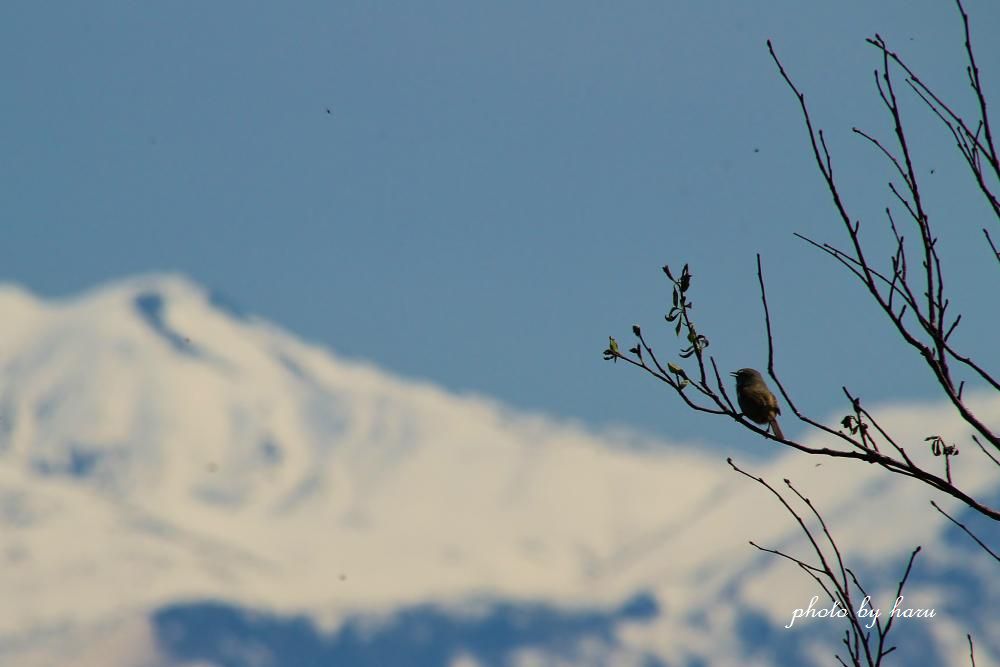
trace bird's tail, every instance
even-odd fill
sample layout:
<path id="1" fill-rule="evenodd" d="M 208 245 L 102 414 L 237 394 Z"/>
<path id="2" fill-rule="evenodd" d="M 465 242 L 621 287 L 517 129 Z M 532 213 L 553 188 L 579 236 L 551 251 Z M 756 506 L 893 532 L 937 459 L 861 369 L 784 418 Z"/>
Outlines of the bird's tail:
<path id="1" fill-rule="evenodd" d="M 784 440 L 784 436 L 782 431 L 778 423 L 777 419 L 772 417 L 769 422 L 770 426 L 775 437 L 780 440 Z"/>

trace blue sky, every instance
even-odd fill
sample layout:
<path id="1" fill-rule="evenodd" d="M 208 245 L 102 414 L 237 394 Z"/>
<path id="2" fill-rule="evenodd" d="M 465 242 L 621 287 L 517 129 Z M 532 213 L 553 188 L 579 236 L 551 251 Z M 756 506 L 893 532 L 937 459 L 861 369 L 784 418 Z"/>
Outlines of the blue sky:
<path id="1" fill-rule="evenodd" d="M 877 54 L 862 41 L 877 30 L 940 91 L 972 109 L 964 78 L 959 17 L 949 2 L 834 3 L 598 2 L 58 3 L 6 2 L 0 8 L 0 69 L 3 75 L 0 276 L 44 295 L 67 295 L 115 278 L 151 271 L 180 271 L 248 308 L 340 353 L 457 390 L 488 394 L 516 406 L 604 425 L 621 424 L 684 439 L 736 439 L 731 426 L 688 413 L 646 377 L 600 360 L 609 333 L 627 343 L 632 322 L 641 323 L 659 351 L 675 349 L 672 333 L 659 325 L 670 295 L 659 266 L 692 264 L 696 315 L 724 369 L 765 365 L 766 347 L 754 273 L 754 252 L 763 253 L 780 350 L 779 370 L 804 406 L 819 415 L 841 409 L 841 384 L 872 400 L 933 397 L 933 385 L 913 356 L 893 351 L 895 339 L 842 270 L 792 236 L 794 231 L 842 243 L 844 238 L 809 154 L 798 108 L 766 54 L 765 40 L 771 37 L 828 135 L 851 206 L 875 242 L 884 235 L 887 168 L 849 129 L 854 124 L 888 137 L 871 82 Z M 990 224 L 948 139 L 925 110 L 906 97 L 921 160 L 957 307 L 967 313 L 961 340 L 971 352 L 990 353 L 996 326 L 995 271 L 983 254 L 980 227 Z M 1000 32 L 1000 4 L 968 0 L 980 62 L 993 99 L 1000 103 Z"/>

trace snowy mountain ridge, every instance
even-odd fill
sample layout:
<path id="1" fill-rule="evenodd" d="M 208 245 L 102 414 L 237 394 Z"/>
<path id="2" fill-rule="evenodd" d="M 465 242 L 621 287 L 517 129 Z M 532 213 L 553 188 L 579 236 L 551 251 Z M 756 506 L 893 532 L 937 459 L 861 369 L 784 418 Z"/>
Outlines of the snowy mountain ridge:
<path id="1" fill-rule="evenodd" d="M 803 542 L 792 522 L 763 490 L 735 475 L 720 457 L 664 443 L 631 448 L 628 435 L 595 434 L 578 426 L 515 413 L 488 399 L 452 395 L 427 383 L 403 381 L 368 365 L 346 362 L 232 306 L 180 276 L 144 276 L 92 291 L 78 298 L 46 303 L 13 286 L 0 289 L 0 503 L 0 588 L 18 603 L 0 606 L 0 657 L 77 650 L 91 629 L 143 617 L 178 601 L 218 600 L 267 613 L 303 615 L 332 632 L 359 615 L 389 619 L 399 610 L 430 603 L 473 618 L 492 604 L 549 604 L 561 609 L 625 609 L 639 599 L 644 613 L 615 620 L 600 648 L 571 654 L 570 664 L 705 658 L 715 664 L 773 664 L 771 653 L 747 659 L 741 629 L 749 622 L 779 626 L 812 595 L 810 582 L 791 567 L 748 548 L 747 539 L 794 550 Z M 912 546 L 925 543 L 928 567 L 942 578 L 913 591 L 920 601 L 951 610 L 951 620 L 934 624 L 935 650 L 943 659 L 961 655 L 958 630 L 976 621 L 957 617 L 964 605 L 942 574 L 960 568 L 1000 600 L 996 579 L 936 513 L 917 511 L 931 496 L 923 486 L 864 467 L 786 455 L 753 469 L 775 482 L 789 476 L 823 508 L 843 547 L 874 571 L 895 575 Z M 920 442 L 929 429 L 958 439 L 963 427 L 946 407 L 899 407 L 878 413 L 903 436 Z M 955 462 L 969 489 L 990 490 L 990 470 Z M 977 664 L 987 664 L 1000 647 L 986 643 L 977 652 Z M 806 631 L 798 631 L 795 656 L 811 655 Z M 1000 405 L 983 398 L 982 413 L 1000 422 Z M 509 659 L 546 655 L 543 648 L 528 648 Z"/>

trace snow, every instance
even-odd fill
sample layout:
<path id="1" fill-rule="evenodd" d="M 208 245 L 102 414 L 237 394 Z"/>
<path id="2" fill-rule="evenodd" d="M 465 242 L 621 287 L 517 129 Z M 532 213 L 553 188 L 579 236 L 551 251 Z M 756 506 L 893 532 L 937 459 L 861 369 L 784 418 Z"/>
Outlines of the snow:
<path id="1" fill-rule="evenodd" d="M 753 609 L 780 626 L 813 595 L 813 583 L 795 568 L 754 551 L 747 540 L 809 556 L 796 526 L 764 488 L 736 474 L 716 455 L 671 442 L 635 444 L 636 435 L 593 432 L 577 424 L 514 412 L 485 397 L 452 395 L 430 384 L 399 379 L 370 365 L 346 361 L 255 317 L 236 317 L 205 290 L 180 276 L 154 274 L 106 286 L 73 299 L 46 303 L 13 286 L 0 289 L 0 494 L 0 590 L 17 604 L 0 605 L 0 653 L 45 646 L 68 628 L 93 628 L 180 600 L 220 599 L 258 609 L 309 615 L 330 628 L 352 613 L 387 614 L 402 606 L 426 602 L 461 606 L 477 599 L 542 600 L 565 606 L 618 605 L 640 591 L 653 592 L 666 614 L 621 630 L 627 649 L 738 661 L 717 638 L 732 633 L 740 609 Z M 928 487 L 868 466 L 788 454 L 751 468 L 777 486 L 787 476 L 824 511 L 844 551 L 866 563 L 895 566 L 899 572 L 914 544 L 930 545 L 944 564 L 969 555 L 942 542 L 947 521 L 930 508 Z M 911 444 L 934 432 L 959 440 L 966 429 L 948 406 L 901 405 L 878 408 L 878 416 Z M 997 476 L 969 451 L 953 462 L 965 489 L 997 494 Z M 951 655 L 960 653 L 961 621 L 934 623 Z M 1000 423 L 1000 403 L 983 398 L 976 404 L 990 423 Z M 119 640 L 132 647 L 146 632 L 138 621 Z M 983 582 L 1000 592 L 985 568 Z"/>

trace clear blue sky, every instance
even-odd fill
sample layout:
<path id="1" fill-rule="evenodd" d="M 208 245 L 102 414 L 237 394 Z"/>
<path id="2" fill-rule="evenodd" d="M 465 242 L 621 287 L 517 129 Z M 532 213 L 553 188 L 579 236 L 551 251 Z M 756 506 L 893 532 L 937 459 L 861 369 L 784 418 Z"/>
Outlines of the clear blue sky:
<path id="1" fill-rule="evenodd" d="M 940 89 L 971 109 L 964 81 L 959 17 L 950 3 L 926 0 L 823 2 L 469 2 L 449 0 L 415 3 L 334 2 L 4 3 L 0 7 L 0 153 L 0 276 L 44 295 L 66 295 L 134 272 L 178 271 L 226 294 L 242 306 L 347 356 L 368 360 L 394 372 L 597 425 L 624 424 L 673 437 L 722 439 L 730 426 L 689 414 L 650 380 L 600 360 L 609 333 L 628 343 L 630 324 L 640 322 L 662 352 L 676 345 L 661 321 L 670 293 L 659 269 L 664 262 L 694 267 L 696 313 L 724 370 L 765 364 L 765 342 L 754 274 L 754 252 L 764 255 L 781 352 L 779 368 L 804 404 L 821 415 L 835 407 L 844 383 L 872 399 L 930 396 L 933 388 L 918 364 L 889 350 L 894 339 L 841 270 L 791 235 L 796 231 L 841 243 L 844 239 L 812 161 L 796 105 L 766 54 L 765 39 L 771 37 L 826 128 L 852 204 L 873 235 L 882 235 L 887 169 L 849 130 L 852 124 L 889 136 L 871 86 L 877 53 L 862 40 L 878 30 Z M 979 228 L 989 223 L 946 137 L 918 104 L 909 107 L 924 166 L 936 170 L 929 188 L 947 259 L 960 260 L 952 279 L 961 304 L 996 300 L 996 268 L 982 258 Z M 968 0 L 980 60 L 997 109 L 1000 100 L 1000 25 L 1000 3 Z M 964 342 L 995 357 L 996 308 L 970 309 Z"/>

